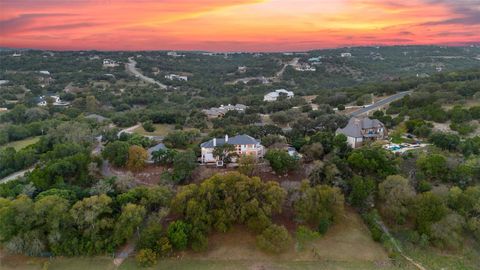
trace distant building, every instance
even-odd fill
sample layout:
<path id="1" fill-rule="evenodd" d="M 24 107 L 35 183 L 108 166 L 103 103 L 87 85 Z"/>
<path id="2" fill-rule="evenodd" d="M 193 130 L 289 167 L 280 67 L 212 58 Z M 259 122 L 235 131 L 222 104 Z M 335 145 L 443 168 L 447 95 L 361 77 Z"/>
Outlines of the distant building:
<path id="1" fill-rule="evenodd" d="M 172 51 L 171 52 L 167 52 L 167 56 L 176 57 L 185 57 L 185 55 L 181 54 L 176 53 L 178 52 Z"/>
<path id="2" fill-rule="evenodd" d="M 179 75 L 173 74 L 167 74 L 169 75 L 165 75 L 165 78 L 169 80 L 173 80 L 188 81 L 188 77 L 186 76 Z"/>
<path id="3" fill-rule="evenodd" d="M 50 75 L 50 72 L 45 70 L 42 70 L 38 72 L 41 74 L 44 75 Z"/>
<path id="4" fill-rule="evenodd" d="M 247 67 L 245 66 L 239 66 L 237 69 L 238 72 L 241 73 L 245 73 L 247 71 Z"/>
<path id="5" fill-rule="evenodd" d="M 246 155 L 251 155 L 258 159 L 263 158 L 264 154 L 264 146 L 260 144 L 260 142 L 254 138 L 248 135 L 242 134 L 244 135 L 238 135 L 230 138 L 226 134 L 224 138 L 214 138 L 201 144 L 201 162 L 205 164 L 206 163 L 216 163 L 220 166 L 224 164 L 219 164 L 219 159 L 213 155 L 214 148 L 225 144 L 229 144 L 233 145 L 235 149 L 235 153 L 239 156 Z"/>
<path id="6" fill-rule="evenodd" d="M 305 72 L 307 71 L 311 72 L 316 71 L 316 68 L 309 65 L 310 64 L 304 63 L 303 64 L 297 65 L 294 69 L 298 71 Z"/>
<path id="7" fill-rule="evenodd" d="M 14 53 L 13 52 L 12 57 L 19 57 L 23 54 L 19 53 Z"/>
<path id="8" fill-rule="evenodd" d="M 9 82 L 9 80 L 0 80 L 0 85 L 8 84 Z"/>
<path id="9" fill-rule="evenodd" d="M 8 111 L 8 108 L 2 107 L 0 107 L 0 112 L 3 112 Z"/>
<path id="10" fill-rule="evenodd" d="M 280 95 L 284 95 L 289 99 L 293 97 L 294 97 L 294 93 L 292 91 L 288 91 L 284 89 L 278 89 L 274 91 L 269 93 L 264 96 L 264 101 L 270 102 L 272 101 L 276 101 Z"/>
<path id="11" fill-rule="evenodd" d="M 37 105 L 40 106 L 47 106 L 48 102 L 47 101 L 48 98 L 52 99 L 52 105 L 55 106 L 67 106 L 71 103 L 67 102 L 61 101 L 60 97 L 55 95 L 44 95 L 37 98 Z"/>
<path id="12" fill-rule="evenodd" d="M 347 141 L 349 145 L 353 148 L 357 148 L 361 146 L 366 142 L 368 142 L 385 139 L 388 135 L 387 129 L 385 127 L 383 123 L 376 119 L 371 119 L 367 117 L 363 118 L 358 118 L 352 117 L 344 128 L 340 128 L 336 130 L 336 134 L 343 134 L 347 137 Z"/>
<path id="13" fill-rule="evenodd" d="M 345 58 L 348 57 L 352 57 L 352 54 L 350 53 L 341 53 L 341 57 Z"/>
<path id="14" fill-rule="evenodd" d="M 103 62 L 103 67 L 110 68 L 116 67 L 120 65 L 115 61 L 110 59 L 104 59 Z"/>
<path id="15" fill-rule="evenodd" d="M 223 104 L 219 107 L 213 107 L 209 109 L 205 109 L 201 111 L 209 118 L 214 118 L 223 117 L 228 111 L 232 111 L 234 110 L 240 112 L 245 112 L 247 106 L 242 104 L 238 104 L 234 105 L 229 104 L 225 106 Z"/>
<path id="16" fill-rule="evenodd" d="M 322 58 L 322 56 L 317 56 L 319 57 L 312 57 L 308 59 L 308 62 L 320 62 Z"/>

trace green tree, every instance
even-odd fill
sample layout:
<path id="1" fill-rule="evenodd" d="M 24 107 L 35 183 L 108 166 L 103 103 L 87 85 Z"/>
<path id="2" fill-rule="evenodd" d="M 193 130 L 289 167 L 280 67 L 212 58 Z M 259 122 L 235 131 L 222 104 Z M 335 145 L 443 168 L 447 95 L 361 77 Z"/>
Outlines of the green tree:
<path id="1" fill-rule="evenodd" d="M 139 266 L 144 267 L 149 267 L 154 266 L 157 262 L 157 255 L 153 250 L 149 249 L 141 249 L 137 254 L 135 257 L 135 260 Z"/>
<path id="2" fill-rule="evenodd" d="M 123 207 L 120 215 L 116 221 L 114 229 L 113 238 L 116 244 L 118 245 L 123 243 L 127 240 L 132 237 L 136 229 L 138 231 L 139 226 L 143 220 L 146 214 L 146 210 L 143 206 L 137 205 L 129 203 Z"/>
<path id="3" fill-rule="evenodd" d="M 175 157 L 173 163 L 173 167 L 172 180 L 177 183 L 181 182 L 189 178 L 197 166 L 197 158 L 192 150 L 186 150 L 188 151 L 178 153 Z"/>
<path id="4" fill-rule="evenodd" d="M 147 151 L 142 147 L 135 145 L 133 145 L 129 147 L 128 153 L 127 168 L 133 171 L 140 171 L 145 165 L 145 160 L 147 160 L 148 156 Z"/>
<path id="5" fill-rule="evenodd" d="M 183 250 L 187 248 L 189 235 L 189 231 L 191 230 L 190 226 L 186 223 L 182 221 L 175 221 L 171 223 L 170 223 L 167 230 L 167 236 L 170 242 L 175 249 L 179 250 Z"/>
<path id="6" fill-rule="evenodd" d="M 148 120 L 150 121 L 146 121 L 142 123 L 142 127 L 143 127 L 145 131 L 150 132 L 154 132 L 155 130 L 155 126 L 154 126 L 152 121 Z"/>
<path id="7" fill-rule="evenodd" d="M 409 208 L 415 196 L 415 192 L 413 188 L 407 179 L 399 175 L 394 175 L 386 177 L 388 178 L 379 185 L 379 195 L 380 199 L 384 201 L 384 206 L 385 214 L 389 217 L 396 222 L 400 224 L 404 223 L 409 212 Z"/>
<path id="8" fill-rule="evenodd" d="M 102 156 L 113 164 L 113 165 L 121 167 L 126 165 L 128 158 L 129 147 L 130 147 L 129 143 L 121 141 L 116 141 L 106 145 L 106 146 L 102 152 Z"/>
<path id="9" fill-rule="evenodd" d="M 296 158 L 290 156 L 287 151 L 276 149 L 271 149 L 273 150 L 268 150 L 268 151 L 265 156 L 265 160 L 266 159 L 269 161 L 270 165 L 275 172 L 279 174 L 284 174 L 297 168 L 298 164 L 298 162 Z"/>
<path id="10" fill-rule="evenodd" d="M 308 223 L 314 227 L 318 227 L 321 225 L 330 224 L 335 221 L 343 212 L 344 208 L 344 197 L 340 190 L 340 189 L 324 185 L 319 185 L 312 187 L 309 185 L 308 181 L 303 181 L 299 191 L 299 197 L 293 204 L 295 210 L 296 218 L 300 223 Z"/>
<path id="11" fill-rule="evenodd" d="M 416 163 L 419 170 L 430 180 L 441 180 L 448 179 L 448 175 L 449 171 L 446 158 L 440 154 L 430 154 L 428 155 L 424 155 L 419 158 Z"/>
<path id="12" fill-rule="evenodd" d="M 372 207 L 374 202 L 374 193 L 376 189 L 376 185 L 374 180 L 370 178 L 365 178 L 358 176 L 354 176 L 351 181 L 351 190 L 350 194 L 349 199 L 353 206 L 361 208 L 365 208 Z"/>
<path id="13" fill-rule="evenodd" d="M 415 200 L 414 207 L 414 214 L 415 218 L 416 228 L 420 234 L 425 234 L 431 237 L 431 225 L 436 222 L 440 221 L 446 214 L 447 210 L 445 203 L 442 198 L 435 194 L 431 192 L 427 192 L 425 193 L 419 194 Z"/>
<path id="14" fill-rule="evenodd" d="M 369 148 L 365 148 L 355 149 L 348 157 L 347 161 L 351 168 L 356 172 L 362 175 L 366 176 L 368 175 L 378 177 L 385 177 L 393 174 L 397 171 L 396 167 L 396 163 L 394 159 L 390 153 L 383 149 L 379 147 L 373 147 Z"/>
<path id="15" fill-rule="evenodd" d="M 242 155 L 239 159 L 239 164 L 238 171 L 243 174 L 250 176 L 254 173 L 256 165 L 256 158 L 252 155 Z"/>
<path id="16" fill-rule="evenodd" d="M 264 230 L 261 234 L 257 236 L 256 242 L 258 247 L 262 250 L 271 253 L 280 253 L 288 249 L 288 248 L 291 243 L 291 237 L 285 227 L 273 224 Z"/>

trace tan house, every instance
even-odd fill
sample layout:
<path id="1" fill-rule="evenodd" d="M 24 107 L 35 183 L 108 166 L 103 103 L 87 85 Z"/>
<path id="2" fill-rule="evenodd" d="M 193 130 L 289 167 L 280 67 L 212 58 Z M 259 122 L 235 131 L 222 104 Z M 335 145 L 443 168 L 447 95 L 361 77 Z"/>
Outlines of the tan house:
<path id="1" fill-rule="evenodd" d="M 337 129 L 336 134 L 343 134 L 347 137 L 347 141 L 352 148 L 357 148 L 361 146 L 366 142 L 369 142 L 386 139 L 388 135 L 388 132 L 383 123 L 376 119 L 371 119 L 367 117 L 362 118 L 358 118 L 353 117 L 349 121 L 347 125 L 343 128 Z"/>
<path id="2" fill-rule="evenodd" d="M 216 163 L 220 160 L 212 154 L 216 146 L 220 146 L 225 144 L 229 144 L 234 145 L 235 149 L 235 153 L 239 156 L 246 155 L 253 155 L 256 159 L 263 158 L 264 154 L 264 146 L 260 144 L 260 142 L 254 138 L 248 135 L 242 134 L 244 135 L 238 135 L 231 138 L 227 135 L 223 138 L 214 138 L 201 144 L 201 163 Z"/>

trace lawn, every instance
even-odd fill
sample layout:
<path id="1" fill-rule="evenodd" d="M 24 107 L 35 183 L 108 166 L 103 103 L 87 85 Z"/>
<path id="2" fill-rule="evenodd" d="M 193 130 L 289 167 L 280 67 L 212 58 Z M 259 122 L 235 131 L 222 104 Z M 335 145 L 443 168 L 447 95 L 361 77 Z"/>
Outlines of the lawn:
<path id="1" fill-rule="evenodd" d="M 112 258 L 106 257 L 82 257 L 68 258 L 60 257 L 51 259 L 21 256 L 7 256 L 9 257 L 2 258 L 0 262 L 0 269 L 5 270 L 41 270 L 45 269 L 52 270 L 60 270 L 64 269 L 75 270 L 82 270 L 86 269 L 93 270 L 115 269 Z"/>
<path id="2" fill-rule="evenodd" d="M 148 132 L 144 130 L 142 126 L 141 126 L 136 129 L 132 131 L 135 133 L 137 133 L 142 135 L 155 136 L 166 136 L 166 135 L 174 130 L 174 125 L 164 124 L 154 124 L 155 130 L 154 132 Z"/>
<path id="3" fill-rule="evenodd" d="M 426 268 L 430 270 L 452 269 L 469 270 L 480 269 L 480 247 L 467 244 L 462 251 L 462 249 L 454 251 L 444 252 L 431 247 L 426 248 L 422 248 L 410 245 L 406 245 L 404 249 L 405 253 L 412 258 L 422 264 Z"/>
<path id="4" fill-rule="evenodd" d="M 39 141 L 40 140 L 40 136 L 36 136 L 38 137 L 33 137 L 22 140 L 16 141 L 11 142 L 1 146 L 0 147 L 1 148 L 12 147 L 16 149 L 17 151 L 22 149 Z"/>

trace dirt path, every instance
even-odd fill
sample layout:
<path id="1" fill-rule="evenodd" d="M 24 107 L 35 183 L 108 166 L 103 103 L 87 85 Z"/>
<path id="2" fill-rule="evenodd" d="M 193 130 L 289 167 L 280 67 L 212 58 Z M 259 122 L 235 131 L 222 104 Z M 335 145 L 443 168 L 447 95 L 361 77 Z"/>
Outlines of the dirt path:
<path id="1" fill-rule="evenodd" d="M 25 169 L 14 173 L 9 175 L 4 178 L 0 179 L 0 184 L 6 183 L 10 181 L 14 180 L 25 175 L 28 172 L 32 171 L 34 168 L 35 167 L 30 167 L 32 168 Z"/>
<path id="2" fill-rule="evenodd" d="M 148 83 L 155 84 L 159 86 L 163 89 L 167 89 L 167 87 L 166 85 L 159 82 L 152 78 L 146 76 L 141 73 L 136 67 L 137 62 L 134 59 L 133 61 L 133 57 L 129 57 L 129 63 L 126 64 L 125 67 L 127 71 L 127 72 L 131 73 L 136 77 Z"/>
<path id="3" fill-rule="evenodd" d="M 422 266 L 419 262 L 417 262 L 408 256 L 404 254 L 404 253 L 397 241 L 391 234 L 387 226 L 380 220 L 376 220 L 377 224 L 381 227 L 383 231 L 389 238 L 395 248 L 399 254 L 416 267 L 417 269 L 422 270 L 427 270 L 426 268 Z"/>
<path id="4" fill-rule="evenodd" d="M 125 259 L 129 257 L 131 253 L 135 250 L 135 240 L 134 242 L 133 240 L 129 242 L 124 246 L 115 254 L 115 258 L 113 261 L 114 265 L 117 267 L 121 265 Z"/>

